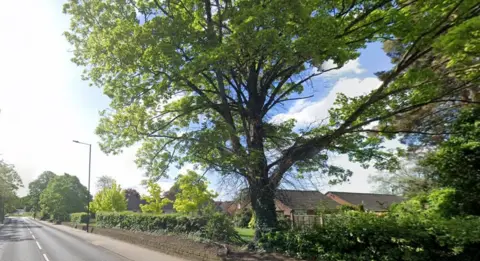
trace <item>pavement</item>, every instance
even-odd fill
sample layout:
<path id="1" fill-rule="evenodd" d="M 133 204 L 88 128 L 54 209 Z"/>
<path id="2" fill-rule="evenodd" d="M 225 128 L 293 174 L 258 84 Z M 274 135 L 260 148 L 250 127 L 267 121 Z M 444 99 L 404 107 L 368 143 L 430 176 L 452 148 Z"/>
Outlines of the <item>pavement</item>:
<path id="1" fill-rule="evenodd" d="M 10 218 L 9 222 L 0 231 L 0 261 L 88 261 L 92 260 L 105 261 L 127 261 L 131 260 L 136 261 L 148 260 L 169 261 L 186 261 L 186 260 L 161 253 L 107 237 L 60 225 L 53 225 L 49 223 L 35 220 L 28 218 Z"/>

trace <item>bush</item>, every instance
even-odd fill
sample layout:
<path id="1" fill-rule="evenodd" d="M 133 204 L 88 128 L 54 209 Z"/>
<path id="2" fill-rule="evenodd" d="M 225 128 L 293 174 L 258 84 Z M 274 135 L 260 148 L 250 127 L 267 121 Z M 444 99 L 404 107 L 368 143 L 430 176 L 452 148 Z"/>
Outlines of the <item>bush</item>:
<path id="1" fill-rule="evenodd" d="M 243 228 L 247 228 L 250 221 L 252 217 L 252 210 L 247 208 L 245 208 L 240 212 L 235 214 L 234 218 L 235 226 L 238 227 Z"/>
<path id="2" fill-rule="evenodd" d="M 88 214 L 85 212 L 77 212 L 79 213 L 74 213 L 70 214 L 70 222 L 78 224 L 82 223 L 86 223 L 88 219 Z"/>
<path id="3" fill-rule="evenodd" d="M 208 216 L 208 221 L 206 225 L 203 230 L 203 234 L 202 237 L 215 241 L 230 243 L 243 243 L 244 241 L 235 229 L 233 223 L 229 217 L 222 213 L 214 213 Z"/>
<path id="4" fill-rule="evenodd" d="M 390 216 L 380 217 L 373 214 L 358 212 L 351 212 L 343 215 L 338 215 L 324 226 L 302 231 L 298 230 L 279 231 L 266 234 L 259 242 L 259 246 L 265 249 L 282 253 L 302 259 L 313 260 L 356 260 L 360 261 L 375 260 L 389 261 L 404 260 L 412 261 L 429 260 L 477 260 L 480 247 L 480 222 L 478 218 L 451 220 L 432 220 L 419 222 L 419 220 L 405 220 L 400 221 Z"/>
<path id="5" fill-rule="evenodd" d="M 41 211 L 39 216 L 40 220 L 44 220 L 42 221 L 48 220 L 50 219 L 50 215 L 48 213 Z"/>
<path id="6" fill-rule="evenodd" d="M 98 227 L 113 228 L 118 228 L 128 230 L 147 232 L 161 232 L 183 234 L 194 234 L 210 240 L 234 243 L 242 240 L 235 230 L 231 221 L 228 217 L 220 213 L 215 213 L 204 216 L 189 216 L 177 214 L 151 214 L 131 212 L 96 212 L 96 223 Z"/>
<path id="7" fill-rule="evenodd" d="M 161 231 L 181 233 L 187 233 L 198 232 L 206 225 L 207 221 L 205 218 L 179 215 L 176 214 L 160 215 L 141 213 L 129 212 L 98 212 L 96 215 L 97 226 L 111 228 L 118 228 L 130 230 L 150 232 Z"/>

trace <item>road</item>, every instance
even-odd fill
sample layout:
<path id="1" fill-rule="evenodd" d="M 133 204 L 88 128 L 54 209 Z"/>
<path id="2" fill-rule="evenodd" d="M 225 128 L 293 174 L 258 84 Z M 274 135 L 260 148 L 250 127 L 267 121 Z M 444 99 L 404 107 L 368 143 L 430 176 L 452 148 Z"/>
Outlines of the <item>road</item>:
<path id="1" fill-rule="evenodd" d="M 25 218 L 11 218 L 9 223 L 4 226 L 0 231 L 0 261 L 81 261 L 85 260 L 114 261 L 120 261 L 129 260 L 103 248 L 96 246 L 69 234 L 58 230 L 49 226 L 44 225 Z"/>

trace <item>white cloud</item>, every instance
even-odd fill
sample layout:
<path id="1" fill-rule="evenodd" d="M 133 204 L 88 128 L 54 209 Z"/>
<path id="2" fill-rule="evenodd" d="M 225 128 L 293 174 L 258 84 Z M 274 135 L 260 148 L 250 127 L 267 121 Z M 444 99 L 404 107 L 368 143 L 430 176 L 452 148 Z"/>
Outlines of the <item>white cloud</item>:
<path id="1" fill-rule="evenodd" d="M 125 188 L 132 187 L 144 191 L 139 184 L 143 178 L 142 171 L 138 169 L 133 161 L 135 157 L 135 148 L 126 149 L 123 154 L 116 156 L 106 156 L 98 147 L 98 137 L 93 133 L 99 119 L 98 111 L 107 107 L 109 100 L 101 94 L 101 89 L 89 88 L 87 83 L 80 80 L 81 70 L 70 62 L 72 48 L 61 34 L 69 27 L 69 18 L 62 14 L 62 3 L 58 1 L 49 1 L 27 0 L 26 2 L 10 1 L 2 2 L 2 10 L 22 10 L 22 19 L 14 12 L 4 12 L 0 18 L 0 31 L 2 35 L 0 46 L 0 156 L 8 162 L 14 164 L 23 180 L 25 187 L 43 171 L 50 170 L 59 174 L 68 173 L 78 176 L 81 182 L 86 185 L 88 178 L 88 147 L 73 143 L 73 138 L 85 142 L 92 143 L 92 173 L 91 182 L 93 190 L 96 178 L 103 175 L 113 176 Z M 171 182 L 162 180 L 161 184 L 167 187 Z M 20 195 L 26 195 L 27 188 L 20 190 Z"/>
<path id="2" fill-rule="evenodd" d="M 326 97 L 315 102 L 303 100 L 299 100 L 289 109 L 287 113 L 277 114 L 272 118 L 272 122 L 279 122 L 294 118 L 297 122 L 297 127 L 305 127 L 311 124 L 315 124 L 328 117 L 328 111 L 333 105 L 338 94 L 342 93 L 349 97 L 354 97 L 368 93 L 380 86 L 381 81 L 376 78 L 369 77 L 364 79 L 356 78 L 342 78 L 337 81 Z M 364 169 L 359 163 L 350 162 L 347 155 L 338 155 L 330 159 L 328 163 L 349 169 L 354 173 L 349 182 L 333 186 L 328 185 L 328 179 L 320 177 L 313 177 L 312 180 L 316 188 L 323 192 L 331 191 L 366 192 L 371 192 L 372 187 L 368 182 L 368 175 L 378 171 L 373 168 Z M 390 142 L 385 146 L 388 148 L 394 148 L 398 146 L 398 142 Z"/>
<path id="3" fill-rule="evenodd" d="M 326 73 L 322 74 L 323 77 L 340 77 L 349 74 L 360 74 L 365 72 L 366 71 L 361 65 L 358 58 L 357 59 L 348 61 L 348 62 L 344 64 L 341 68 L 326 72 Z M 331 69 L 337 67 L 337 63 L 336 65 L 333 60 L 328 60 L 322 64 L 321 69 L 326 70 Z M 315 73 L 319 70 L 315 69 Z"/>
<path id="4" fill-rule="evenodd" d="M 276 115 L 272 118 L 272 122 L 281 122 L 290 119 L 295 119 L 297 122 L 297 126 L 302 127 L 311 124 L 318 123 L 328 117 L 328 111 L 333 105 L 338 94 L 342 93 L 349 97 L 354 97 L 368 93 L 378 87 L 382 83 L 376 78 L 371 77 L 363 79 L 353 78 L 343 78 L 337 81 L 326 97 L 318 101 L 314 102 L 302 100 L 297 101 L 289 110 L 287 113 L 281 113 Z"/>

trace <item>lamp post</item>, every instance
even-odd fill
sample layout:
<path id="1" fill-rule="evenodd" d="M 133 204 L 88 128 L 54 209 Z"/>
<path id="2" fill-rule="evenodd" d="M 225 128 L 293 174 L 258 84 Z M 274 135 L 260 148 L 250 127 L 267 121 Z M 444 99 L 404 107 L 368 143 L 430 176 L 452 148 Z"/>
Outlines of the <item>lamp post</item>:
<path id="1" fill-rule="evenodd" d="M 91 167 L 91 144 L 80 142 L 76 140 L 73 140 L 73 142 L 89 146 L 89 161 L 88 180 L 88 185 L 87 204 L 87 220 L 86 227 L 87 233 L 89 232 L 90 214 L 89 206 L 90 200 L 90 185 Z"/>

